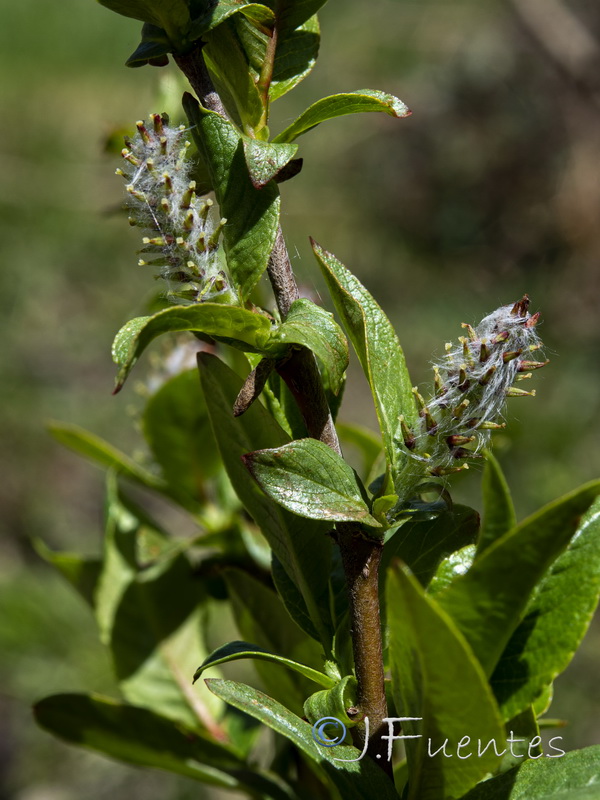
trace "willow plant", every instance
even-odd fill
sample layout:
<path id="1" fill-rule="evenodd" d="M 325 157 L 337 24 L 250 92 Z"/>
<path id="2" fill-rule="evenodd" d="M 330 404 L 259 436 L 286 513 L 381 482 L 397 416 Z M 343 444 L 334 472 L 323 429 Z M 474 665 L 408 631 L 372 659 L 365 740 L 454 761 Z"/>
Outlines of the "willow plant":
<path id="1" fill-rule="evenodd" d="M 299 294 L 280 224 L 280 183 L 299 175 L 298 138 L 333 118 L 360 112 L 383 112 L 399 120 L 411 113 L 400 99 L 377 90 L 357 90 L 322 98 L 279 133 L 269 129 L 271 104 L 295 87 L 314 68 L 319 46 L 318 10 L 325 0 L 100 0 L 108 9 L 143 21 L 141 43 L 126 64 L 165 66 L 171 57 L 189 83 L 181 117 L 172 121 L 160 109 L 131 128 L 117 172 L 124 180 L 124 204 L 131 224 L 140 228 L 140 266 L 160 282 L 160 311 L 128 321 L 113 342 L 118 392 L 148 344 L 161 335 L 187 332 L 176 347 L 197 354 L 198 367 L 166 375 L 147 399 L 140 423 L 148 445 L 146 461 L 135 460 L 84 430 L 56 424 L 56 438 L 108 468 L 106 527 L 103 555 L 92 558 L 40 550 L 78 590 L 94 611 L 102 640 L 111 651 L 122 698 L 66 694 L 43 699 L 34 709 L 40 725 L 64 739 L 139 766 L 161 768 L 254 797 L 439 800 L 502 798 L 600 798 L 600 747 L 565 754 L 560 735 L 540 736 L 556 676 L 567 666 L 590 622 L 600 590 L 600 481 L 588 484 L 518 523 L 501 467 L 488 451 L 494 430 L 505 426 L 507 400 L 535 395 L 522 387 L 546 363 L 528 297 L 512 298 L 477 324 L 467 323 L 435 368 L 429 390 L 413 387 L 396 331 L 371 294 L 334 255 L 313 241 L 313 249 L 339 322 L 332 313 Z M 348 362 L 349 338 L 372 392 L 380 433 L 337 423 Z M 161 496 L 186 511 L 198 526 L 197 535 L 185 539 L 165 530 L 131 497 L 130 485 Z M 478 458 L 483 466 L 483 513 L 452 503 L 448 481 Z M 229 606 L 241 638 L 209 648 L 206 620 Z M 262 689 L 220 677 L 223 665 L 239 659 L 253 659 Z M 277 734 L 277 746 L 267 760 L 257 752 L 265 726 Z M 342 444 L 359 448 L 363 463 L 360 475 L 343 459 Z M 273 297 L 266 300 L 256 285 L 266 271 Z"/>

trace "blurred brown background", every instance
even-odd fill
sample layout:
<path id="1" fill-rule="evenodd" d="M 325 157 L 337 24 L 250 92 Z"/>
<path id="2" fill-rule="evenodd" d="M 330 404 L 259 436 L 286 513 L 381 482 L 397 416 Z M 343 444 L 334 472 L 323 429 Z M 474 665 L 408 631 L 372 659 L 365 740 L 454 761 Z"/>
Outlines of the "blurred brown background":
<path id="1" fill-rule="evenodd" d="M 535 378 L 538 399 L 510 401 L 508 433 L 496 437 L 496 451 L 507 472 L 520 517 L 600 473 L 600 321 L 600 5 L 592 0 L 376 0 L 370 3 L 331 0 L 322 12 L 323 53 L 312 76 L 273 108 L 274 131 L 320 96 L 350 89 L 379 88 L 399 95 L 414 111 L 406 121 L 373 114 L 331 122 L 301 138 L 302 175 L 283 187 L 285 232 L 301 282 L 311 291 L 322 289 L 306 240 L 310 233 L 356 272 L 390 315 L 403 342 L 414 383 L 426 382 L 431 358 L 468 323 L 528 292 L 544 320 L 541 332 L 553 363 Z M 36 557 L 29 541 L 40 536 L 52 546 L 93 551 L 98 548 L 103 489 L 101 473 L 55 445 L 43 429 L 48 418 L 77 422 L 135 452 L 142 445 L 132 423 L 138 402 L 133 383 L 113 399 L 110 345 L 115 330 L 140 309 L 154 287 L 136 265 L 137 237 L 114 212 L 122 189 L 104 145 L 111 133 L 160 108 L 168 70 L 127 70 L 122 64 L 138 43 L 139 23 L 118 17 L 90 0 L 62 0 L 61 4 L 1 0 L 0 53 L 4 91 L 2 134 L 1 196 L 0 355 L 2 416 L 0 506 L 0 800 L 66 800 L 137 797 L 179 800 L 198 796 L 199 787 L 164 776 L 136 772 L 61 746 L 32 725 L 28 708 L 34 698 L 57 691 L 111 690 L 110 669 L 85 608 Z M 600 743 L 599 630 L 596 626 L 558 686 L 551 715 L 568 717 L 572 723 L 563 733 L 567 749 Z M 343 419 L 374 422 L 367 390 L 354 365 Z M 478 475 L 475 471 L 456 482 L 454 497 L 478 506 Z"/>

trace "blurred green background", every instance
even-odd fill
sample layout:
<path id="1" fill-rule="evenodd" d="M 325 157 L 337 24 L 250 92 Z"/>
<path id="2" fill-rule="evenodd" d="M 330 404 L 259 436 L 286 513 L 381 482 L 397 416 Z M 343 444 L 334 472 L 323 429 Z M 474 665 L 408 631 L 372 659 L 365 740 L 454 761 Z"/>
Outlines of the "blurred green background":
<path id="1" fill-rule="evenodd" d="M 304 171 L 283 188 L 284 227 L 298 277 L 307 292 L 323 293 L 307 242 L 309 233 L 349 266 L 380 301 L 397 327 L 415 384 L 428 381 L 429 361 L 468 323 L 528 292 L 544 323 L 540 330 L 553 363 L 535 377 L 538 399 L 510 401 L 508 433 L 496 436 L 496 451 L 509 477 L 520 517 L 600 473 L 600 279 L 600 7 L 595 0 L 383 0 L 331 0 L 321 13 L 323 52 L 313 75 L 272 109 L 274 131 L 322 95 L 350 89 L 379 88 L 399 95 L 414 111 L 405 121 L 374 114 L 330 122 L 300 140 Z M 115 212 L 121 200 L 121 183 L 113 174 L 118 161 L 105 153 L 106 137 L 158 108 L 156 98 L 171 68 L 128 70 L 122 64 L 137 44 L 140 24 L 114 15 L 91 0 L 64 0 L 60 3 L 0 0 L 0 60 L 3 82 L 0 304 L 2 433 L 0 447 L 0 800 L 66 800 L 137 797 L 173 800 L 202 796 L 202 788 L 161 775 L 137 772 L 61 745 L 34 727 L 28 707 L 36 698 L 56 691 L 111 690 L 110 668 L 86 608 L 34 554 L 30 540 L 40 536 L 53 547 L 94 551 L 99 547 L 103 488 L 102 474 L 54 444 L 43 428 L 49 418 L 79 423 L 134 452 L 142 445 L 133 423 L 138 400 L 133 385 L 111 398 L 113 371 L 109 351 L 114 331 L 139 311 L 153 289 L 146 274 L 136 267 L 137 236 Z M 600 743 L 600 628 L 596 626 L 558 686 L 551 715 L 568 717 L 572 724 L 563 733 L 566 749 Z M 342 418 L 375 425 L 366 388 L 354 364 Z M 454 498 L 478 506 L 478 473 L 474 469 L 455 483 Z"/>

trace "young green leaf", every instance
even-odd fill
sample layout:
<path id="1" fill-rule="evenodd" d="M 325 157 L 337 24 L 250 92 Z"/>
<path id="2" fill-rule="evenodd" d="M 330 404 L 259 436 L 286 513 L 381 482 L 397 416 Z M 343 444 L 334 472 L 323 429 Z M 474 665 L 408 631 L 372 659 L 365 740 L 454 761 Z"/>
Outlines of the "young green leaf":
<path id="1" fill-rule="evenodd" d="M 238 13 L 242 14 L 254 23 L 272 27 L 275 20 L 275 13 L 265 4 L 240 2 L 236 0 L 219 0 L 216 4 L 212 5 L 205 13 L 194 20 L 191 28 L 190 37 L 195 40 L 222 24 L 225 20 Z"/>
<path id="2" fill-rule="evenodd" d="M 173 306 L 151 316 L 136 318 L 128 322 L 117 334 L 112 347 L 113 360 L 119 367 L 116 383 L 115 393 L 121 389 L 130 371 L 146 347 L 157 337 L 167 332 L 190 331 L 202 333 L 209 336 L 223 338 L 235 346 L 252 351 L 259 351 L 269 338 L 271 327 L 269 320 L 263 315 L 238 307 L 207 302 L 188 306 Z"/>
<path id="3" fill-rule="evenodd" d="M 345 371 L 348 365 L 349 358 L 347 341 L 341 329 L 329 312 L 305 298 L 300 298 L 293 303 L 283 324 L 274 330 L 266 346 L 267 351 L 275 353 L 291 344 L 305 346 L 316 355 L 328 376 L 332 392 L 337 395 L 341 389 Z"/>
<path id="4" fill-rule="evenodd" d="M 258 450 L 244 455 L 243 460 L 250 472 L 268 496 L 288 510 L 303 517 L 329 521 L 350 521 L 361 522 L 374 527 L 382 527 L 370 514 L 368 506 L 363 498 L 363 491 L 354 472 L 345 461 L 324 443 L 309 438 L 295 441 L 278 448 Z"/>
<path id="5" fill-rule="evenodd" d="M 335 306 L 355 350 L 371 387 L 388 464 L 390 468 L 398 494 L 402 496 L 401 473 L 407 462 L 407 456 L 401 457 L 399 443 L 403 441 L 400 418 L 403 414 L 410 428 L 417 420 L 417 412 L 412 391 L 412 386 L 401 347 L 390 321 L 372 297 L 357 279 L 331 254 L 313 242 L 313 248 L 318 262 L 321 267 Z"/>
<path id="6" fill-rule="evenodd" d="M 393 784 L 380 768 L 368 758 L 360 759 L 360 750 L 348 745 L 339 745 L 334 748 L 320 747 L 313 738 L 311 725 L 268 696 L 246 685 L 229 680 L 208 679 L 206 683 L 209 689 L 222 699 L 260 721 L 285 737 L 323 769 L 344 800 L 398 800 Z"/>
<path id="7" fill-rule="evenodd" d="M 538 591 L 527 607 L 523 618 L 510 639 L 492 676 L 492 684 L 505 719 L 514 716 L 535 700 L 551 685 L 554 678 L 566 668 L 587 630 L 600 596 L 600 500 L 597 499 L 583 517 L 566 551 L 559 556 L 539 585 Z"/>
<path id="8" fill-rule="evenodd" d="M 298 146 L 293 144 L 284 144 L 280 145 L 251 138 L 244 138 L 243 142 L 245 158 L 251 180 L 256 189 L 261 189 L 271 180 L 275 178 L 282 169 L 287 165 L 297 152 Z"/>
<path id="9" fill-rule="evenodd" d="M 545 750 L 549 757 L 526 761 L 519 766 L 503 774 L 482 783 L 466 795 L 462 800 L 600 800 L 600 745 L 565 753 L 560 746 L 561 742 L 551 743 L 562 738 L 556 736 Z"/>
<path id="10" fill-rule="evenodd" d="M 323 122 L 337 117 L 364 112 L 383 112 L 398 118 L 408 116 L 411 112 L 404 103 L 394 96 L 377 90 L 364 89 L 330 96 L 318 101 L 305 110 L 292 124 L 274 138 L 273 142 L 291 142 L 299 136 L 307 132 Z"/>
<path id="11" fill-rule="evenodd" d="M 600 491 L 600 480 L 587 484 L 545 507 L 499 539 L 477 558 L 467 574 L 456 579 L 450 587 L 436 598 L 466 638 L 487 675 L 491 675 L 505 647 L 520 621 L 529 599 L 536 586 L 575 533 L 581 514 L 585 512 Z"/>
<path id="12" fill-rule="evenodd" d="M 277 185 L 274 180 L 259 190 L 255 189 L 251 182 L 245 158 L 242 137 L 232 124 L 218 114 L 203 108 L 191 94 L 185 93 L 183 100 L 184 109 L 192 127 L 192 134 L 209 172 L 222 216 L 228 220 L 223 232 L 225 250 L 229 272 L 242 297 L 246 298 L 266 268 L 274 243 L 279 223 L 280 201 Z"/>
<path id="13" fill-rule="evenodd" d="M 188 41 L 188 34 L 191 22 L 187 0 L 98 0 L 102 5 L 119 14 L 145 22 L 150 23 L 164 30 L 175 49 L 183 49 Z"/>
<path id="14" fill-rule="evenodd" d="M 460 797 L 500 764 L 493 745 L 480 755 L 478 751 L 479 740 L 485 745 L 494 739 L 500 749 L 505 736 L 498 711 L 484 674 L 463 637 L 451 620 L 424 592 L 420 585 L 405 568 L 393 567 L 387 579 L 387 604 L 390 633 L 390 657 L 393 693 L 398 716 L 419 718 L 402 722 L 403 734 L 408 736 L 405 742 L 409 769 L 407 800 L 442 800 Z M 443 755 L 433 756 L 443 746 Z"/>
<path id="15" fill-rule="evenodd" d="M 356 707 L 357 689 L 357 681 L 353 675 L 347 675 L 341 680 L 324 690 L 320 690 L 308 697 L 304 704 L 304 715 L 312 724 L 325 717 L 333 717 L 342 721 L 347 728 L 356 724 L 357 720 L 349 717 L 346 710 L 352 707 Z"/>
<path id="16" fill-rule="evenodd" d="M 290 795 L 276 777 L 257 769 L 253 773 L 233 749 L 181 724 L 177 724 L 147 709 L 122 704 L 111 698 L 98 695 L 60 694 L 43 699 L 34 705 L 34 713 L 38 725 L 61 739 L 133 765 L 165 770 L 211 785 L 239 791 L 258 792 L 273 800 L 290 800 Z"/>
<path id="17" fill-rule="evenodd" d="M 241 456 L 264 445 L 278 447 L 289 441 L 288 437 L 261 403 L 255 403 L 240 417 L 234 418 L 231 411 L 243 381 L 214 356 L 202 352 L 199 356 L 200 375 L 214 433 L 229 477 L 241 501 L 262 531 L 288 577 L 298 589 L 307 608 L 312 624 L 318 633 L 324 646 L 329 647 L 332 627 L 328 605 L 328 588 L 332 545 L 326 534 L 329 529 L 326 524 L 315 521 L 308 522 L 288 512 L 268 498 L 250 476 L 241 460 Z"/>
<path id="18" fill-rule="evenodd" d="M 317 59 L 320 43 L 320 27 L 316 14 L 307 19 L 296 28 L 288 27 L 283 29 L 278 36 L 277 48 L 269 90 L 269 101 L 272 102 L 281 97 L 292 89 L 308 76 L 314 67 Z"/>
<path id="19" fill-rule="evenodd" d="M 486 548 L 514 527 L 517 523 L 516 516 L 509 488 L 499 463 L 490 451 L 486 451 L 485 455 L 486 459 L 482 480 L 483 512 L 483 520 L 477 548 L 478 555 L 481 555 Z"/>
<path id="20" fill-rule="evenodd" d="M 234 641 L 221 646 L 211 653 L 198 668 L 194 674 L 194 682 L 201 676 L 206 669 L 236 660 L 245 659 L 261 660 L 286 667 L 298 673 L 308 679 L 326 688 L 332 688 L 336 683 L 325 674 L 293 660 L 273 653 L 266 649 L 251 643 L 239 641 Z"/>

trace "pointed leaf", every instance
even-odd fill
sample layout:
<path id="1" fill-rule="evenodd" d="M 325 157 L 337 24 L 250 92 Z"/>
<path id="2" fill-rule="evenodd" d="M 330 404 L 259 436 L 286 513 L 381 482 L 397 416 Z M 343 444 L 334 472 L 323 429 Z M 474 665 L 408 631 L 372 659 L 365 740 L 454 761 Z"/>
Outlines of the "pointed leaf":
<path id="1" fill-rule="evenodd" d="M 319 747 L 313 737 L 311 726 L 276 701 L 246 685 L 232 681 L 211 679 L 205 681 L 210 690 L 220 698 L 250 715 L 284 736 L 313 760 L 321 766 L 344 800 L 398 800 L 393 784 L 380 768 L 368 758 L 360 759 L 360 752 L 354 747 L 347 745 L 340 745 L 334 748 Z"/>
<path id="2" fill-rule="evenodd" d="M 181 47 L 185 45 L 191 22 L 188 6 L 186 0 L 98 0 L 102 5 L 119 14 L 149 23 L 163 29 L 174 46 Z"/>
<path id="3" fill-rule="evenodd" d="M 278 228 L 280 203 L 277 185 L 274 180 L 259 190 L 255 189 L 249 177 L 241 135 L 230 122 L 214 112 L 202 108 L 190 94 L 186 93 L 183 100 L 183 105 L 191 125 L 194 139 L 208 169 L 222 216 L 228 220 L 223 232 L 224 247 L 230 274 L 243 299 L 246 298 L 266 268 Z"/>
<path id="4" fill-rule="evenodd" d="M 287 165 L 297 152 L 298 146 L 291 144 L 276 144 L 246 137 L 243 141 L 246 162 L 252 183 L 256 189 L 260 189 L 277 176 L 280 171 Z"/>
<path id="5" fill-rule="evenodd" d="M 391 470 L 397 494 L 402 497 L 401 471 L 407 464 L 408 455 L 401 450 L 398 443 L 403 441 L 399 417 L 403 414 L 409 427 L 416 423 L 417 416 L 410 379 L 401 346 L 390 322 L 377 303 L 357 279 L 330 253 L 313 243 L 315 254 L 323 272 L 335 306 L 355 350 L 371 387 L 388 464 Z"/>
<path id="6" fill-rule="evenodd" d="M 561 749 L 559 740 L 555 746 L 550 740 L 551 747 L 545 747 L 546 758 L 527 761 L 518 767 L 482 783 L 461 800 L 600 800 L 600 745 L 566 753 Z"/>
<path id="7" fill-rule="evenodd" d="M 63 445 L 103 467 L 114 470 L 130 480 L 157 491 L 164 492 L 167 488 L 166 482 L 151 473 L 124 453 L 96 435 L 76 425 L 57 422 L 53 422 L 48 425 L 48 429 L 54 438 Z"/>
<path id="8" fill-rule="evenodd" d="M 271 324 L 265 316 L 238 307 L 206 302 L 194 305 L 170 307 L 151 316 L 137 318 L 130 321 L 117 333 L 112 347 L 113 360 L 119 367 L 116 384 L 115 393 L 121 389 L 131 369 L 147 346 L 157 337 L 167 332 L 194 331 L 210 336 L 221 337 L 226 339 L 235 346 L 252 351 L 259 351 L 268 338 L 271 330 Z"/>
<path id="9" fill-rule="evenodd" d="M 315 521 L 307 521 L 291 514 L 268 498 L 250 476 L 241 460 L 241 455 L 265 445 L 276 447 L 289 442 L 289 437 L 260 403 L 254 403 L 246 413 L 235 419 L 230 411 L 242 385 L 241 379 L 215 357 L 202 352 L 199 356 L 200 375 L 214 433 L 229 477 L 241 501 L 262 531 L 286 573 L 299 590 L 307 608 L 310 618 L 324 645 L 329 641 L 332 633 L 328 598 L 328 587 L 331 559 L 331 542 L 326 535 L 329 528 L 326 524 Z"/>
<path id="10" fill-rule="evenodd" d="M 323 122 L 337 117 L 364 112 L 383 112 L 398 118 L 408 116 L 411 112 L 404 103 L 394 96 L 377 90 L 364 89 L 330 96 L 318 101 L 309 107 L 289 126 L 274 138 L 273 142 L 290 142 Z"/>
<path id="11" fill-rule="evenodd" d="M 279 448 L 259 450 L 244 455 L 243 460 L 251 473 L 268 496 L 288 510 L 303 517 L 332 521 L 354 521 L 377 527 L 382 527 L 370 514 L 355 473 L 340 456 L 324 443 L 309 438 L 294 441 Z"/>
<path id="12" fill-rule="evenodd" d="M 310 74 L 315 65 L 319 50 L 320 42 L 320 26 L 316 16 L 312 16 L 294 29 L 290 26 L 279 33 L 277 49 L 272 77 L 269 89 L 269 100 L 273 102 L 291 90 Z"/>
<path id="13" fill-rule="evenodd" d="M 236 660 L 245 659 L 262 660 L 286 667 L 297 672 L 312 681 L 327 688 L 333 687 L 334 681 L 326 675 L 305 665 L 271 652 L 257 645 L 239 641 L 234 641 L 220 647 L 208 656 L 196 671 L 194 675 L 194 683 L 206 669 Z"/>
<path id="14" fill-rule="evenodd" d="M 485 744 L 493 739 L 500 745 L 504 738 L 504 732 L 493 697 L 484 674 L 463 637 L 446 614 L 426 595 L 418 583 L 405 568 L 391 568 L 387 581 L 387 603 L 390 634 L 390 658 L 394 699 L 399 717 L 419 717 L 402 723 L 404 735 L 416 737 L 405 741 L 409 769 L 408 800 L 441 800 L 460 797 L 500 764 L 493 748 L 478 756 L 478 739 Z M 431 756 L 445 743 L 448 755 Z"/>
<path id="15" fill-rule="evenodd" d="M 199 38 L 205 33 L 214 29 L 234 14 L 240 13 L 255 22 L 268 26 L 272 26 L 275 20 L 275 13 L 265 4 L 240 2 L 236 0 L 220 0 L 203 15 L 193 21 L 190 35 L 194 40 Z"/>
<path id="16" fill-rule="evenodd" d="M 500 704 L 501 711 L 507 719 L 519 713 L 547 690 L 556 676 L 566 668 L 584 636 L 590 623 L 600 595 L 600 500 L 597 499 L 584 516 L 567 550 L 559 556 L 539 585 L 539 589 L 527 607 L 524 617 L 512 636 L 492 676 L 492 685 Z"/>
<path id="17" fill-rule="evenodd" d="M 277 779 L 257 770 L 253 775 L 244 762 L 231 748 L 215 742 L 195 730 L 188 729 L 146 709 L 125 705 L 111 698 L 98 695 L 62 694 L 45 698 L 34 705 L 34 715 L 39 726 L 68 742 L 133 765 L 165 770 L 215 786 L 253 793 L 257 791 L 274 800 L 290 800 L 290 795 L 281 788 Z"/>
<path id="18" fill-rule="evenodd" d="M 478 556 L 491 544 L 514 527 L 517 523 L 516 516 L 509 488 L 499 463 L 492 453 L 487 451 L 485 455 L 486 459 L 482 480 L 483 510 L 483 518 L 481 531 L 478 543 Z"/>
<path id="19" fill-rule="evenodd" d="M 271 350 L 275 353 L 282 347 L 292 344 L 305 346 L 317 356 L 328 376 L 331 389 L 336 396 L 340 390 L 349 359 L 347 341 L 341 329 L 335 321 L 332 314 L 309 300 L 302 298 L 295 301 L 291 306 L 285 321 L 272 334 L 267 344 L 267 351 Z"/>
<path id="20" fill-rule="evenodd" d="M 576 530 L 580 515 L 584 513 L 600 491 L 600 480 L 587 484 L 544 508 L 524 521 L 492 545 L 476 560 L 467 574 L 456 579 L 450 587 L 436 598 L 465 636 L 487 674 L 491 675 L 506 645 L 520 621 L 532 592 L 556 558 L 566 546 Z"/>

